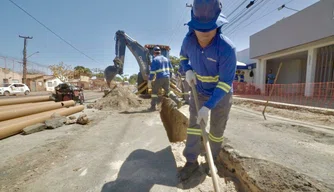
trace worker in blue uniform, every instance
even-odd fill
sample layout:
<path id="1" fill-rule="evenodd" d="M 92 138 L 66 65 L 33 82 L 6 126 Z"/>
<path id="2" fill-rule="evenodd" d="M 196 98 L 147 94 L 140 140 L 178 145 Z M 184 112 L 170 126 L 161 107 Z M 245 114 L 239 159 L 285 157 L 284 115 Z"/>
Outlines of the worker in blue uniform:
<path id="1" fill-rule="evenodd" d="M 176 104 L 177 108 L 180 108 L 182 104 L 180 100 L 170 88 L 170 78 L 172 77 L 173 67 L 169 59 L 161 55 L 161 51 L 160 47 L 156 46 L 153 49 L 153 55 L 154 57 L 151 64 L 150 73 L 148 83 L 148 88 L 152 88 L 152 92 L 151 96 L 152 98 L 151 102 L 151 106 L 149 110 L 154 111 L 156 110 L 156 105 L 158 101 L 158 92 L 160 88 L 163 88 L 168 97 L 170 97 Z M 152 81 L 154 81 L 153 85 L 152 86 Z"/>
<path id="2" fill-rule="evenodd" d="M 238 81 L 243 83 L 244 81 L 244 77 L 245 79 L 244 74 L 245 74 L 244 71 L 241 71 L 240 76 L 240 80 Z"/>
<path id="3" fill-rule="evenodd" d="M 270 90 L 271 90 L 274 83 L 275 78 L 275 74 L 273 74 L 272 69 L 270 69 L 268 75 L 267 74 L 267 79 L 266 83 L 267 81 L 266 91 L 266 95 L 269 95 Z"/>
<path id="4" fill-rule="evenodd" d="M 223 136 L 232 103 L 232 85 L 235 75 L 237 63 L 236 56 L 236 49 L 230 40 L 222 34 L 221 27 L 228 22 L 225 17 L 221 12 L 222 8 L 222 4 L 217 0 L 194 0 L 191 12 L 191 21 L 187 23 L 189 30 L 183 40 L 180 53 L 181 64 L 186 73 L 186 79 L 189 84 L 195 83 L 199 98 L 200 110 L 197 112 L 193 96 L 191 94 L 189 109 L 190 113 L 189 124 L 187 131 L 187 136 L 186 145 L 183 154 L 187 161 L 179 173 L 179 178 L 183 181 L 187 179 L 198 169 L 199 165 L 197 159 L 201 151 L 201 130 L 199 125 L 202 120 L 207 124 L 210 112 L 210 130 L 208 136 L 214 161 L 220 152 L 223 140 Z M 211 174 L 209 169 L 206 169 L 208 174 Z"/>

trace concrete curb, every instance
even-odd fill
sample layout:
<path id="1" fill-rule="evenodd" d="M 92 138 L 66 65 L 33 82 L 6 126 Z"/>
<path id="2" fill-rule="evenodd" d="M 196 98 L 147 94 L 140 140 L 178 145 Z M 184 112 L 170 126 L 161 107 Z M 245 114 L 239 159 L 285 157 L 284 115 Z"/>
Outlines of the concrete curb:
<path id="1" fill-rule="evenodd" d="M 330 109 L 315 107 L 306 106 L 289 104 L 285 103 L 273 102 L 269 101 L 267 105 L 271 107 L 278 108 L 292 110 L 305 110 L 314 113 L 322 114 L 327 115 L 334 115 L 334 109 Z M 259 105 L 265 105 L 266 101 L 262 100 L 250 99 L 245 98 L 233 97 L 233 104 L 247 103 L 251 103 Z"/>

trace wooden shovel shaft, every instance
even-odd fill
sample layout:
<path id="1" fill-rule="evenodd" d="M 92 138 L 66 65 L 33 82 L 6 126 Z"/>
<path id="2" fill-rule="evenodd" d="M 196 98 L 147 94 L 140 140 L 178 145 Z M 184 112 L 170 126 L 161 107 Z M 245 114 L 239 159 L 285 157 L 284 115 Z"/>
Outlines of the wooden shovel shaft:
<path id="1" fill-rule="evenodd" d="M 218 177 L 216 172 L 214 168 L 214 163 L 213 159 L 210 145 L 208 140 L 208 136 L 206 130 L 206 126 L 203 120 L 200 123 L 201 131 L 202 129 L 202 134 L 205 146 L 206 154 L 210 170 L 211 170 L 211 175 L 214 187 L 215 192 L 219 192 Z M 197 112 L 199 111 L 199 103 L 197 91 L 195 87 L 194 83 L 191 83 L 192 92 L 194 97 L 195 104 Z"/>

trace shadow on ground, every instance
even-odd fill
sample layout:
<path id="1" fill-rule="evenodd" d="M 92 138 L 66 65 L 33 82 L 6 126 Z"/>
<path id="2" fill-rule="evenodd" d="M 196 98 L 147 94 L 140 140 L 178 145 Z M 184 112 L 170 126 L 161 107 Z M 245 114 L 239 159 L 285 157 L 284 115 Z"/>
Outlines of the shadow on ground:
<path id="1" fill-rule="evenodd" d="M 177 191 L 176 187 L 177 188 L 184 187 L 184 184 L 179 184 L 177 176 L 177 168 L 175 160 L 170 146 L 166 148 L 157 152 L 152 152 L 147 150 L 141 149 L 135 151 L 131 153 L 121 167 L 116 180 L 106 183 L 102 188 L 101 192 L 124 191 L 135 191 L 146 192 L 151 190 L 154 185 L 161 185 L 175 188 L 167 191 Z M 191 188 L 195 187 L 201 183 L 202 179 L 198 179 L 198 183 L 193 181 L 193 179 L 191 183 L 186 183 L 186 188 Z M 193 176 L 196 177 L 202 178 L 200 171 Z M 165 191 L 163 188 L 158 191 Z M 205 174 L 203 177 L 205 178 Z"/>

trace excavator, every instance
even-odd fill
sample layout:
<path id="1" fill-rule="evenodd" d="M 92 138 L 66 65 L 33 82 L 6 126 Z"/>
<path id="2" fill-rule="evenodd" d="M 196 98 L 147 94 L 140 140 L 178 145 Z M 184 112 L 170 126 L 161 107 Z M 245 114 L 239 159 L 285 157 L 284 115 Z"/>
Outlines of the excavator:
<path id="1" fill-rule="evenodd" d="M 115 53 L 116 55 L 113 61 L 114 65 L 111 65 L 106 68 L 104 72 L 104 76 L 106 80 L 108 87 L 110 87 L 110 84 L 117 74 L 122 75 L 123 73 L 124 62 L 126 47 L 129 49 L 136 59 L 140 69 L 140 72 L 138 73 L 137 86 L 137 90 L 136 94 L 148 94 L 152 91 L 147 88 L 147 82 L 150 72 L 150 67 L 153 56 L 153 50 L 154 46 L 159 46 L 161 50 L 161 54 L 168 58 L 169 56 L 170 47 L 166 45 L 152 44 L 147 44 L 143 46 L 136 41 L 123 31 L 119 29 L 115 34 L 115 42 L 116 40 L 115 49 Z M 182 98 L 182 91 L 176 86 L 176 82 L 173 80 L 171 80 L 171 88 L 176 95 Z"/>

